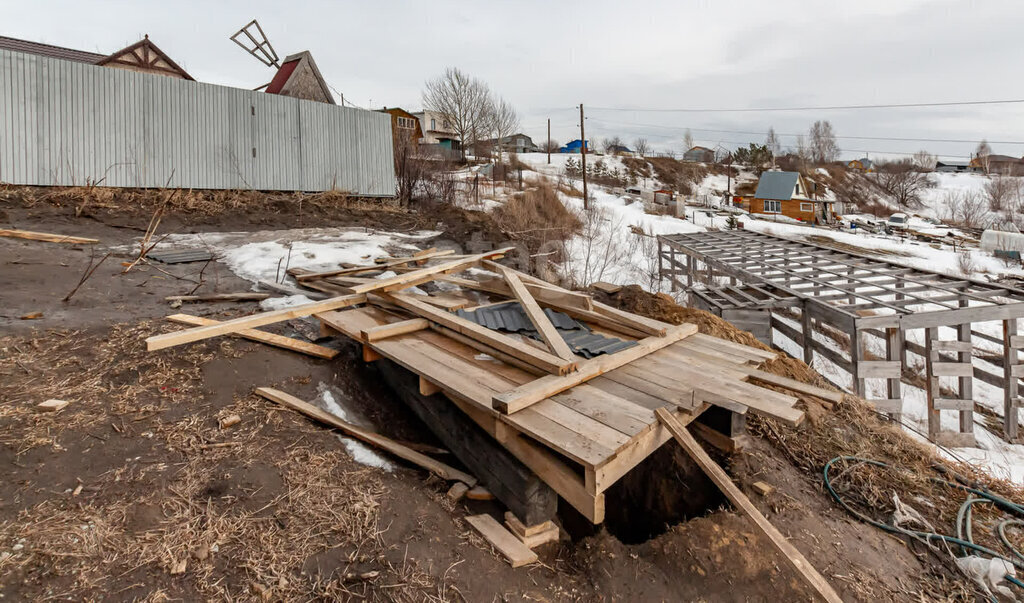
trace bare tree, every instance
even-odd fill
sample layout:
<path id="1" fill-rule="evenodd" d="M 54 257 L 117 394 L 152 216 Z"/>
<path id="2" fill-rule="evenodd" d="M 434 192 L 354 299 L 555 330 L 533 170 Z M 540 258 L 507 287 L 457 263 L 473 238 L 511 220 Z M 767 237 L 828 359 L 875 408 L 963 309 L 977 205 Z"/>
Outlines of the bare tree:
<path id="1" fill-rule="evenodd" d="M 781 152 L 781 145 L 777 135 L 773 127 L 770 127 L 766 136 L 765 145 L 771 153 L 773 157 L 777 157 Z"/>
<path id="2" fill-rule="evenodd" d="M 831 123 L 827 120 L 818 120 L 812 126 L 810 132 L 810 154 L 813 161 L 817 163 L 829 163 L 835 161 L 839 154 L 839 149 Z"/>
<path id="3" fill-rule="evenodd" d="M 692 134 L 690 130 L 686 129 L 683 140 L 684 152 L 688 151 L 693 148 L 694 142 Z"/>
<path id="4" fill-rule="evenodd" d="M 1019 208 L 1022 194 L 1022 185 L 1019 178 L 996 175 L 987 182 L 984 188 L 990 211 L 1005 211 L 1015 214 Z"/>
<path id="5" fill-rule="evenodd" d="M 550 152 L 554 153 L 558 151 L 561 147 L 560 143 L 553 139 L 548 139 L 541 144 L 541 148 L 543 152 Z"/>
<path id="6" fill-rule="evenodd" d="M 983 197 L 972 190 L 951 190 L 946 193 L 943 202 L 947 216 L 947 220 L 954 223 L 965 227 L 974 228 L 979 228 L 986 213 Z"/>
<path id="7" fill-rule="evenodd" d="M 932 171 L 936 167 L 937 157 L 924 150 L 920 150 L 912 155 L 912 160 L 916 167 L 922 170 Z"/>
<path id="8" fill-rule="evenodd" d="M 450 67 L 445 70 L 444 74 L 434 79 L 427 81 L 422 96 L 423 105 L 425 109 L 438 112 L 446 116 L 454 132 L 460 136 L 462 143 L 462 155 L 464 160 L 466 146 L 476 143 L 480 135 L 486 131 L 493 103 L 489 87 L 482 81 L 463 72 L 457 68 Z"/>
<path id="9" fill-rule="evenodd" d="M 799 163 L 799 168 L 801 171 L 805 169 L 807 163 L 810 159 L 810 151 L 805 138 L 803 135 L 797 135 L 795 146 L 793 153 L 797 156 Z"/>
<path id="10" fill-rule="evenodd" d="M 909 159 L 900 161 L 884 163 L 877 166 L 876 182 L 892 199 L 901 208 L 916 208 L 922 205 L 922 192 L 935 186 L 928 175 L 917 170 L 915 165 Z"/>
<path id="11" fill-rule="evenodd" d="M 403 207 L 407 207 L 420 184 L 424 176 L 424 161 L 417 156 L 418 142 L 407 133 L 396 127 L 393 134 L 394 150 L 394 158 L 396 181 L 396 196 Z"/>
<path id="12" fill-rule="evenodd" d="M 488 119 L 491 130 L 495 135 L 496 141 L 495 147 L 497 148 L 499 153 L 505 139 L 511 136 L 517 132 L 520 126 L 520 121 L 516 110 L 511 104 L 503 98 L 499 98 L 492 101 L 488 114 Z"/>
<path id="13" fill-rule="evenodd" d="M 647 139 L 643 138 L 637 138 L 634 142 L 634 150 L 639 156 L 643 157 L 647 155 L 650 151 L 650 147 Z"/>
<path id="14" fill-rule="evenodd" d="M 989 158 L 992 153 L 992 150 L 987 140 L 983 139 L 978 145 L 975 150 L 975 156 L 983 170 L 987 173 L 989 172 Z"/>
<path id="15" fill-rule="evenodd" d="M 602 148 L 605 154 L 611 154 L 615 149 L 615 147 L 622 146 L 622 139 L 618 136 L 614 136 L 609 138 L 605 138 L 602 143 Z"/>

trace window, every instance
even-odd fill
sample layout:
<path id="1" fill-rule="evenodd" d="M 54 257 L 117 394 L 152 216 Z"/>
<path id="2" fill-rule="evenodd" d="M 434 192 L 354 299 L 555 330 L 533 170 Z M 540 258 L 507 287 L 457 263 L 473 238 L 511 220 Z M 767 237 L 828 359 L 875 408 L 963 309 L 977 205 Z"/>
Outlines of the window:
<path id="1" fill-rule="evenodd" d="M 436 130 L 436 120 L 435 118 L 431 118 L 431 122 L 430 120 L 431 125 L 430 129 L 432 130 Z"/>
<path id="2" fill-rule="evenodd" d="M 800 211 L 803 212 L 813 212 L 813 204 L 811 203 L 801 202 L 800 207 Z"/>
<path id="3" fill-rule="evenodd" d="M 764 200 L 764 213 L 781 213 L 781 201 L 777 200 Z"/>
<path id="4" fill-rule="evenodd" d="M 402 128 L 411 129 L 415 129 L 415 120 L 410 118 L 402 117 L 397 117 L 397 127 Z"/>

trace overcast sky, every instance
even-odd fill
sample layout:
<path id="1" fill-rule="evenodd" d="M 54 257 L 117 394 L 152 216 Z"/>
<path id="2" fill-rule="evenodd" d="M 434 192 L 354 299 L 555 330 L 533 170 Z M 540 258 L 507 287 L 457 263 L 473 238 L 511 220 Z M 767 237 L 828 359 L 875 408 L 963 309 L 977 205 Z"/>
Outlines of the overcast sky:
<path id="1" fill-rule="evenodd" d="M 152 40 L 199 81 L 250 88 L 265 84 L 274 74 L 227 39 L 252 18 L 257 17 L 280 56 L 309 49 L 330 85 L 360 107 L 400 106 L 411 111 L 420 110 L 423 82 L 453 65 L 481 78 L 520 110 L 523 131 L 539 142 L 545 138 L 545 119 L 551 118 L 553 138 L 562 142 L 578 137 L 578 103 L 587 107 L 586 133 L 590 139 L 619 135 L 628 143 L 644 135 L 655 149 L 681 150 L 684 128 L 692 128 L 695 142 L 709 146 L 761 142 L 769 125 L 784 135 L 805 132 L 815 119 L 831 119 L 845 157 L 925 149 L 954 158 L 971 154 L 975 144 L 850 139 L 842 136 L 1009 141 L 992 144 L 994 152 L 1022 156 L 1024 136 L 1024 104 L 901 109 L 723 113 L 608 110 L 618 109 L 751 108 L 1024 99 L 1024 42 L 1024 6 L 1018 1 L 953 0 L 766 1 L 563 2 L 526 0 L 473 2 L 435 1 L 292 2 L 253 0 L 242 2 L 176 0 L 171 2 L 59 0 L 49 1 L 0 0 L 0 34 L 108 54 L 149 34 Z M 784 147 L 794 144 L 794 136 L 781 137 Z"/>

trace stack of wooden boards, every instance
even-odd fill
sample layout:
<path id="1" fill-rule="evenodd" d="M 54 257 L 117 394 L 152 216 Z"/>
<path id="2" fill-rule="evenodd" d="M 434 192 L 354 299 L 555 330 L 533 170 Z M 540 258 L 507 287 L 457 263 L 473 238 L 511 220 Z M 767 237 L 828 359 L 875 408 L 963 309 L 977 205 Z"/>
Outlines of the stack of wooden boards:
<path id="1" fill-rule="evenodd" d="M 150 351 L 228 333 L 254 338 L 256 327 L 303 316 L 317 316 L 326 332 L 341 334 L 361 344 L 365 361 L 387 358 L 419 376 L 422 394 L 444 393 L 448 399 L 563 498 L 595 524 L 604 521 L 604 491 L 672 437 L 655 413 L 664 408 L 683 426 L 713 404 L 738 413 L 755 412 L 795 425 L 804 418 L 793 396 L 757 386 L 754 381 L 818 396 L 823 391 L 757 370 L 756 366 L 776 354 L 696 333 L 695 325 L 672 325 L 611 308 L 582 293 L 567 290 L 492 262 L 507 250 L 461 257 L 430 250 L 419 255 L 317 273 L 292 271 L 300 285 L 338 294 L 325 300 L 147 338 Z M 589 359 L 575 356 L 546 317 L 543 307 L 568 314 L 598 334 L 635 341 L 637 345 Z M 495 331 L 454 314 L 456 307 L 472 312 L 478 306 L 517 300 L 543 341 Z M 454 275 L 473 267 L 497 275 L 479 281 Z M 434 282 L 443 292 L 417 295 L 402 291 Z"/>

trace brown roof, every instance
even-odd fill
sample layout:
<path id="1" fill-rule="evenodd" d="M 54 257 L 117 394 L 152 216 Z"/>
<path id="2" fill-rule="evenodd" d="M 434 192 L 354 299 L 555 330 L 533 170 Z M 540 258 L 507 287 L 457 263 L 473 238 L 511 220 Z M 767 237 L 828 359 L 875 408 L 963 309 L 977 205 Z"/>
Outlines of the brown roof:
<path id="1" fill-rule="evenodd" d="M 96 64 L 108 55 L 83 51 L 57 46 L 13 38 L 0 35 L 0 49 L 44 56 L 60 59 L 92 64 Z"/>
<path id="2" fill-rule="evenodd" d="M 194 81 L 194 78 L 190 75 L 152 42 L 147 35 L 142 40 L 102 58 L 96 62 L 97 65 L 118 64 L 141 67 L 151 70 L 180 74 L 185 79 Z M 156 64 L 156 60 L 146 54 L 147 50 L 167 64 L 167 68 Z M 131 55 L 135 58 L 131 61 L 123 60 L 124 55 Z M 139 53 L 140 49 L 144 52 Z"/>

